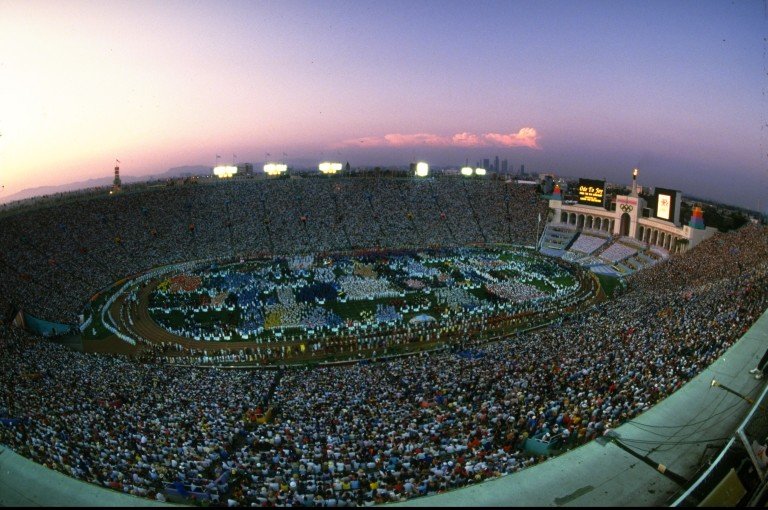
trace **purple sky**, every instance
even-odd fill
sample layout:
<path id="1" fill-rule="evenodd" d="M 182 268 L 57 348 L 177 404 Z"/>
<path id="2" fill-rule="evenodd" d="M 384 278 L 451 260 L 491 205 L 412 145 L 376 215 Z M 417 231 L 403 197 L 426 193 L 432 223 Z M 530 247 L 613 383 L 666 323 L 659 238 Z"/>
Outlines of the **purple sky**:
<path id="1" fill-rule="evenodd" d="M 405 165 L 418 159 L 437 165 L 461 165 L 497 156 L 519 169 L 629 183 L 633 167 L 639 167 L 638 182 L 768 211 L 768 141 L 765 137 L 768 83 L 768 18 L 765 1 L 693 1 L 349 0 L 179 0 L 0 0 L 0 200 L 24 188 L 109 176 L 117 158 L 123 175 L 156 175 L 177 166 L 233 161 L 262 164 L 267 152 L 284 160 L 337 160 L 355 165 Z"/>

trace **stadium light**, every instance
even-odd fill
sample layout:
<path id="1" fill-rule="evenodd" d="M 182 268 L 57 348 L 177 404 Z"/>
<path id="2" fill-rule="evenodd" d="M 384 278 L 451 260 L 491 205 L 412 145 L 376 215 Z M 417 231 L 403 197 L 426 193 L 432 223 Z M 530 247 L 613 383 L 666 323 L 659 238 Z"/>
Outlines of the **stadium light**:
<path id="1" fill-rule="evenodd" d="M 323 162 L 319 164 L 319 171 L 324 174 L 334 174 L 342 169 L 342 164 L 335 162 Z"/>
<path id="2" fill-rule="evenodd" d="M 279 163 L 266 163 L 263 168 L 266 174 L 272 176 L 279 175 L 287 171 L 287 165 Z"/>
<path id="3" fill-rule="evenodd" d="M 471 167 L 467 166 L 466 166 L 462 168 L 461 169 L 461 174 L 465 176 L 470 176 L 473 174 L 473 170 Z"/>
<path id="4" fill-rule="evenodd" d="M 713 387 L 718 387 L 741 398 L 750 404 L 754 404 L 755 400 L 748 396 L 742 394 L 730 388 L 713 378 L 710 384 L 710 388 Z M 767 409 L 762 405 L 758 405 L 764 412 Z"/>
<path id="5" fill-rule="evenodd" d="M 475 174 L 481 176 L 487 175 L 486 174 L 486 169 L 479 167 L 475 169 Z"/>
<path id="6" fill-rule="evenodd" d="M 418 162 L 416 165 L 415 175 L 419 177 L 426 177 L 429 173 L 429 166 L 427 163 L 423 162 Z"/>
<path id="7" fill-rule="evenodd" d="M 218 177 L 223 179 L 224 178 L 230 178 L 237 173 L 237 167 L 229 165 L 220 165 L 213 168 L 213 174 Z"/>

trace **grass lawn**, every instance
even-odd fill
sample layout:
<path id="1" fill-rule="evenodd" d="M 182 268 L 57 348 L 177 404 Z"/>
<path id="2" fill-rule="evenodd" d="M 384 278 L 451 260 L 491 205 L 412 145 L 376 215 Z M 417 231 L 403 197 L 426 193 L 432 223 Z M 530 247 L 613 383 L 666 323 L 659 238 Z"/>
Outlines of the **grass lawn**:
<path id="1" fill-rule="evenodd" d="M 370 255 L 361 259 L 345 258 L 330 268 L 337 278 L 353 275 L 390 280 L 391 288 L 397 293 L 405 281 L 420 280 L 424 286 L 434 289 L 456 282 L 475 281 L 484 282 L 479 288 L 468 288 L 464 290 L 482 303 L 494 303 L 499 300 L 486 292 L 485 283 L 518 280 L 524 274 L 542 273 L 549 276 L 527 282 L 549 295 L 556 290 L 550 282 L 568 287 L 575 285 L 576 277 L 571 271 L 511 246 L 508 250 L 499 248 L 486 251 L 478 249 L 462 253 L 464 264 L 433 259 L 428 252 L 410 255 L 414 262 L 440 271 L 440 278 L 433 274 L 423 275 L 418 271 L 411 273 L 407 270 L 408 263 L 391 266 L 386 262 L 388 254 L 381 254 L 381 259 L 371 259 Z M 439 304 L 435 292 L 425 293 L 419 290 L 407 290 L 402 298 L 398 296 L 342 302 L 328 298 L 322 306 L 310 301 L 311 308 L 318 306 L 336 315 L 342 322 L 359 321 L 369 331 L 378 306 L 394 306 L 402 315 L 402 324 L 407 324 L 410 319 L 419 314 L 429 314 L 440 322 L 440 316 L 446 305 Z M 167 301 L 172 310 L 169 314 L 156 311 L 149 312 L 160 321 L 173 329 L 184 325 L 184 313 L 175 308 L 179 306 L 195 306 L 205 297 L 207 302 L 209 293 L 230 292 L 217 274 L 212 277 L 219 278 L 212 290 L 205 290 L 206 275 L 201 275 L 203 279 L 199 289 L 189 293 L 170 293 L 159 299 L 153 299 L 153 306 L 159 306 L 159 301 Z M 285 297 L 285 292 L 293 292 L 296 297 L 300 290 L 286 290 L 284 286 L 300 276 L 292 275 L 285 260 L 278 264 L 283 277 L 276 280 L 262 270 L 267 266 L 275 267 L 272 261 L 248 261 L 243 264 L 227 264 L 227 269 L 241 274 L 247 271 L 258 272 L 272 280 L 279 288 L 266 295 L 257 293 L 263 303 L 268 297 L 273 304 Z M 306 331 L 293 325 L 280 328 L 282 311 L 268 312 L 264 308 L 263 327 L 267 328 L 258 337 L 267 341 L 307 335 Z M 236 305 L 234 313 L 225 308 L 218 312 L 212 309 L 195 313 L 194 323 L 210 331 L 218 326 L 229 325 L 236 329 L 241 320 L 241 309 Z M 91 339 L 110 334 L 98 319 L 87 333 Z M 306 272 L 302 271 L 300 278 L 302 285 L 317 285 L 311 268 Z M 616 286 L 616 279 L 600 278 L 607 294 Z M 504 262 L 514 262 L 514 267 L 502 267 L 489 262 L 489 258 Z M 232 341 L 240 341 L 239 335 L 227 327 Z M 319 339 L 329 331 L 321 328 L 317 332 Z M 400 308 L 405 304 L 412 308 L 406 312 Z M 320 287 L 318 297 L 328 290 Z M 447 254 L 441 252 L 438 256 L 443 259 Z M 97 334 L 91 334 L 94 327 Z"/>
<path id="2" fill-rule="evenodd" d="M 610 300 L 612 298 L 617 289 L 623 288 L 623 282 L 621 278 L 604 275 L 598 275 L 599 280 L 602 288 Z"/>

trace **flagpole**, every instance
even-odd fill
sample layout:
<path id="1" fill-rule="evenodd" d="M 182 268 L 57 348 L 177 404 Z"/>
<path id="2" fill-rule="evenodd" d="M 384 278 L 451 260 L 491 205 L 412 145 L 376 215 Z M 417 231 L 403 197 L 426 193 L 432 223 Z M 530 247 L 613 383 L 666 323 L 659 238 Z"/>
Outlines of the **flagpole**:
<path id="1" fill-rule="evenodd" d="M 536 249 L 538 249 L 540 244 L 540 238 L 539 233 L 541 221 L 541 213 L 539 212 L 538 216 L 538 220 L 536 234 L 536 241 L 535 246 L 536 244 Z"/>

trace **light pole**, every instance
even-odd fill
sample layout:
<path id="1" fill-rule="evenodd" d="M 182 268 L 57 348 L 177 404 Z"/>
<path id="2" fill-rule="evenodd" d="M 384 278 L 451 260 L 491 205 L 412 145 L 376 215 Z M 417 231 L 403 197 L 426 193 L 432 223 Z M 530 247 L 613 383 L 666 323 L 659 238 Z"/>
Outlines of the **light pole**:
<path id="1" fill-rule="evenodd" d="M 755 400 L 748 396 L 742 394 L 724 385 L 715 379 L 713 377 L 710 387 L 719 387 L 726 391 L 735 395 L 746 401 L 747 403 L 751 404 L 755 404 Z M 757 406 L 764 411 L 766 411 L 765 407 L 761 405 Z"/>

